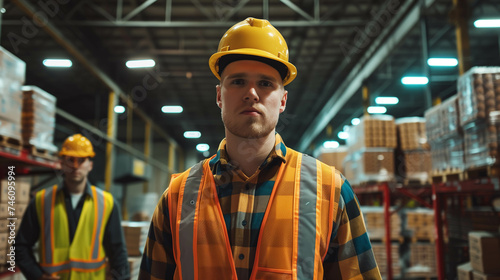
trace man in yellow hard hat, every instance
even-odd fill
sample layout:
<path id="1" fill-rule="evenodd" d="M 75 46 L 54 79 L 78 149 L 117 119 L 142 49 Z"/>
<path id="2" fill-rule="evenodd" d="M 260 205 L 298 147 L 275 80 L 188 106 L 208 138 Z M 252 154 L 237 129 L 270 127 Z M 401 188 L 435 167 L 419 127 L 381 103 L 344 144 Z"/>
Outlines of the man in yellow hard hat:
<path id="1" fill-rule="evenodd" d="M 216 99 L 225 128 L 225 137 L 215 155 L 172 177 L 170 184 L 160 200 L 154 213 L 142 261 L 139 279 L 213 279 L 217 280 L 236 279 L 293 279 L 308 280 L 331 279 L 382 279 L 374 257 L 358 202 L 347 180 L 335 168 L 322 163 L 315 159 L 286 147 L 276 128 L 279 116 L 285 109 L 288 93 L 285 88 L 297 75 L 296 67 L 288 61 L 288 47 L 282 35 L 266 20 L 248 18 L 230 28 L 221 39 L 218 50 L 209 60 L 209 66 L 220 82 L 216 89 Z"/>
<path id="2" fill-rule="evenodd" d="M 127 255 L 121 223 L 120 211 L 111 194 L 91 185 L 88 180 L 88 175 L 93 167 L 92 159 L 95 155 L 91 142 L 79 133 L 67 138 L 64 143 L 59 154 L 61 159 L 61 166 L 64 177 L 62 186 L 55 186 L 39 191 L 29 205 L 23 219 L 16 241 L 17 264 L 27 279 L 42 279 L 46 280 L 65 279 L 101 279 L 106 280 L 106 258 L 109 259 L 111 279 L 130 279 Z M 32 251 L 33 246 L 39 240 L 39 256 L 37 261 Z"/>

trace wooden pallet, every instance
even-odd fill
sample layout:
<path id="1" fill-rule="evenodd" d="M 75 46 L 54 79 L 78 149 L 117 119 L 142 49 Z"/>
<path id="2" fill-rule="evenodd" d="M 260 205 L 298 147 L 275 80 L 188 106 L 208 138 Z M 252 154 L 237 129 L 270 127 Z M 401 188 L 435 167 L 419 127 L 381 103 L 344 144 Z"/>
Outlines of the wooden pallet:
<path id="1" fill-rule="evenodd" d="M 462 169 L 456 168 L 448 168 L 444 170 L 434 170 L 431 174 L 431 179 L 432 183 L 443 183 L 455 181 L 462 181 L 464 178 L 464 172 Z"/>
<path id="2" fill-rule="evenodd" d="M 422 186 L 429 185 L 430 183 L 429 179 L 425 178 L 404 178 L 403 180 L 403 184 L 406 186 Z"/>
<path id="3" fill-rule="evenodd" d="M 29 145 L 28 148 L 29 151 L 32 156 L 38 157 L 52 161 L 54 161 L 58 160 L 58 157 L 52 152 L 45 149 L 42 149 L 32 145 Z"/>
<path id="4" fill-rule="evenodd" d="M 6 136 L 2 135 L 0 135 L 0 146 L 16 150 L 20 151 L 21 149 L 22 151 L 22 142 L 21 140 Z"/>
<path id="5" fill-rule="evenodd" d="M 464 173 L 464 179 L 466 180 L 470 180 L 483 178 L 488 177 L 495 177 L 500 175 L 500 166 L 496 165 L 492 165 L 494 166 L 484 166 L 468 168 Z"/>

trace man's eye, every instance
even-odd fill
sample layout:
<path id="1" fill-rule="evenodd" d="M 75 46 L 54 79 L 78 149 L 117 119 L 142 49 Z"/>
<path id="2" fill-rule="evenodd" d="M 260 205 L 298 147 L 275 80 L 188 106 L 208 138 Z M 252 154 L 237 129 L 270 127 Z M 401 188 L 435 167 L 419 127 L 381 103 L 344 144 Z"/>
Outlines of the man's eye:
<path id="1" fill-rule="evenodd" d="M 231 81 L 231 84 L 240 85 L 242 85 L 246 82 L 242 79 L 235 79 Z"/>
<path id="2" fill-rule="evenodd" d="M 262 81 L 261 80 L 260 85 L 266 87 L 271 87 L 273 86 L 272 82 L 266 81 Z"/>

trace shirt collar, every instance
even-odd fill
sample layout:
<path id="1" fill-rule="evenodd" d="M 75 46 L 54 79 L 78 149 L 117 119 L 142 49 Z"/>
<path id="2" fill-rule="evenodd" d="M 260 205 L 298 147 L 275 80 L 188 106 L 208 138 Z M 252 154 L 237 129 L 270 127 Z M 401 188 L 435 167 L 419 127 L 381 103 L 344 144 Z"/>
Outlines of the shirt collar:
<path id="1" fill-rule="evenodd" d="M 274 149 L 270 153 L 266 159 L 261 165 L 258 169 L 264 169 L 268 164 L 277 159 L 282 161 L 283 163 L 287 163 L 285 158 L 286 154 L 286 146 L 283 140 L 277 132 L 275 135 L 275 142 Z M 223 139 L 219 145 L 218 150 L 215 156 L 210 160 L 209 164 L 212 170 L 214 166 L 218 165 L 222 167 L 222 169 L 234 169 L 238 166 L 234 166 L 229 160 L 226 150 L 226 139 Z"/>
<path id="2" fill-rule="evenodd" d="M 92 196 L 91 186 L 88 180 L 88 178 L 86 184 L 83 194 L 90 196 Z M 70 194 L 68 190 L 65 185 L 65 182 L 63 182 L 63 186 L 62 188 L 58 188 L 58 192 L 62 190 L 64 192 L 65 196 L 69 196 Z"/>

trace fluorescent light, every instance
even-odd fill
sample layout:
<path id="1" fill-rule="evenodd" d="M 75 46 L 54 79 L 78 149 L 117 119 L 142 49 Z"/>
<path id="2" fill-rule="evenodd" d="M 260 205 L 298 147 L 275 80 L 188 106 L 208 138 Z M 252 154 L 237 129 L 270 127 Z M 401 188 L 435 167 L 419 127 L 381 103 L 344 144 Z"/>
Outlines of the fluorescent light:
<path id="1" fill-rule="evenodd" d="M 323 147 L 329 149 L 337 148 L 339 147 L 339 143 L 336 141 L 326 141 L 323 143 Z"/>
<path id="2" fill-rule="evenodd" d="M 428 84 L 428 78 L 423 76 L 406 76 L 401 79 L 401 82 L 406 85 L 424 85 Z"/>
<path id="3" fill-rule="evenodd" d="M 163 113 L 181 113 L 183 111 L 183 107 L 181 106 L 173 105 L 175 106 L 163 106 L 161 109 Z"/>
<path id="4" fill-rule="evenodd" d="M 342 131 L 338 133 L 339 140 L 340 139 L 344 139 L 342 140 L 348 139 L 349 135 L 349 133 L 345 131 Z"/>
<path id="5" fill-rule="evenodd" d="M 120 114 L 125 112 L 125 107 L 120 105 L 118 105 L 114 107 L 114 112 Z"/>
<path id="6" fill-rule="evenodd" d="M 204 143 L 200 143 L 202 144 L 197 144 L 196 149 L 201 152 L 204 152 L 209 150 L 209 145 Z"/>
<path id="7" fill-rule="evenodd" d="M 360 119 L 358 118 L 354 118 L 351 120 L 351 124 L 355 126 L 359 124 L 360 123 Z"/>
<path id="8" fill-rule="evenodd" d="M 126 62 L 126 66 L 129 68 L 143 68 L 154 67 L 155 65 L 155 61 L 151 59 L 146 59 L 142 60 L 130 60 Z"/>
<path id="9" fill-rule="evenodd" d="M 443 67 L 450 67 L 457 66 L 458 64 L 458 60 L 455 58 L 429 58 L 427 62 L 427 64 L 430 66 Z"/>
<path id="10" fill-rule="evenodd" d="M 43 65 L 45 65 L 47 67 L 71 67 L 72 65 L 72 61 L 68 59 L 44 59 L 43 61 Z"/>
<path id="11" fill-rule="evenodd" d="M 399 103 L 399 99 L 396 97 L 376 97 L 375 99 L 375 103 L 381 105 L 394 105 Z"/>
<path id="12" fill-rule="evenodd" d="M 185 138 L 200 138 L 201 136 L 201 132 L 197 131 L 185 131 L 183 135 L 184 135 Z"/>
<path id="13" fill-rule="evenodd" d="M 500 19 L 480 19 L 482 20 L 477 20 L 474 22 L 474 26 L 477 28 L 500 28 Z"/>
<path id="14" fill-rule="evenodd" d="M 382 114 L 387 112 L 387 111 L 386 107 L 382 106 L 369 106 L 367 109 L 368 113 L 373 114 Z"/>

